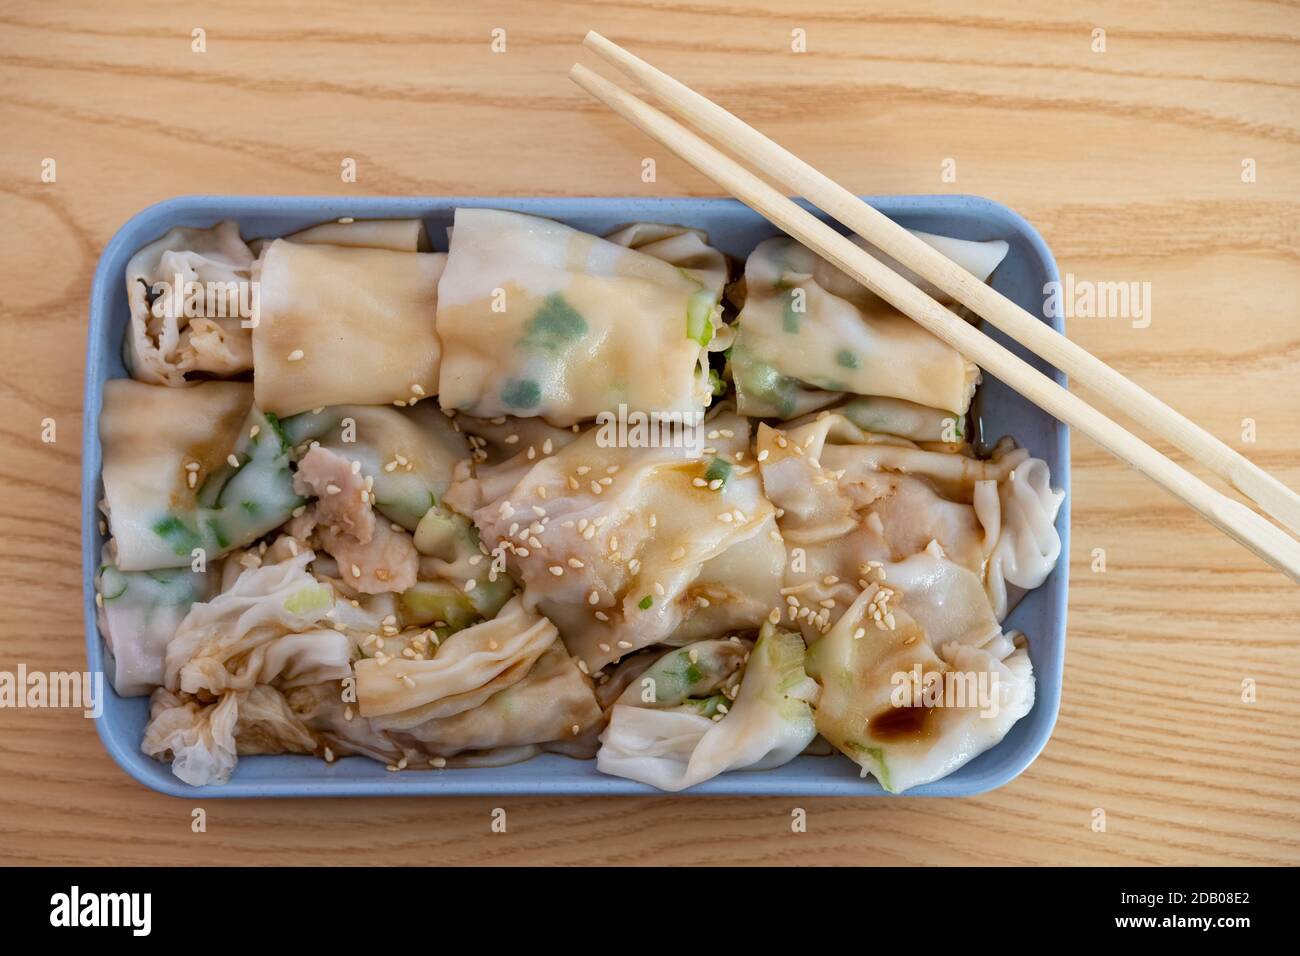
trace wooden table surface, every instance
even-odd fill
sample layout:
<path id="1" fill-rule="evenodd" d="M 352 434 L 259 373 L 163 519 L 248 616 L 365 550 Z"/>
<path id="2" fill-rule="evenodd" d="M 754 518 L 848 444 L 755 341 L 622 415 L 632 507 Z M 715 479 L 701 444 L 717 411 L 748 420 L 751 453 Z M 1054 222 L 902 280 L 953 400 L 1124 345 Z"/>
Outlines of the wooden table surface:
<path id="1" fill-rule="evenodd" d="M 859 193 L 979 193 L 1015 207 L 1042 231 L 1063 269 L 1081 280 L 1150 282 L 1152 322 L 1075 317 L 1071 336 L 1294 486 L 1300 488 L 1300 9 L 1282 0 L 1222 3 L 887 2 L 855 0 L 613 3 L 92 3 L 26 4 L 0 3 L 0 193 L 3 197 L 0 370 L 0 670 L 84 668 L 78 522 L 82 375 L 89 284 L 99 253 L 116 228 L 142 206 L 176 194 L 716 195 L 716 188 L 574 88 L 565 76 L 584 30 L 595 27 L 717 99 Z M 0 863 L 753 863 L 1244 864 L 1300 862 L 1300 590 L 1082 437 L 1076 437 L 1068 649 L 1062 707 L 1054 736 L 1034 766 L 1005 788 L 973 799 L 531 799 L 206 801 L 207 833 L 191 833 L 192 802 L 155 795 L 130 779 L 106 756 L 91 722 L 70 710 L 0 710 Z M 489 832 L 496 805 L 509 809 L 508 833 Z M 790 832 L 794 806 L 808 811 L 807 833 Z M 657 182 L 641 182 L 644 157 L 657 159 Z M 356 159 L 357 183 L 341 182 L 341 162 Z M 56 442 L 41 442 L 43 419 L 56 420 Z M 493 29 L 505 30 L 505 52 L 491 51 Z M 56 181 L 41 180 L 44 160 L 55 160 Z M 1255 681 L 1256 701 L 1242 701 L 1245 679 Z"/>

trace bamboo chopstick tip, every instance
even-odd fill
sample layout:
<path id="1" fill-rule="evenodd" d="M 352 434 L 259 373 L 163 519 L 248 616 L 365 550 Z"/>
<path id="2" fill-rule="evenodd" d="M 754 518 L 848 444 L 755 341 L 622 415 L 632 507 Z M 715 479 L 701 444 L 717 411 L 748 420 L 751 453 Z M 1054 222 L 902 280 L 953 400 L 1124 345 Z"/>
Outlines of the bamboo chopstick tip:
<path id="1" fill-rule="evenodd" d="M 584 88 L 588 90 L 591 79 L 597 77 L 595 73 L 581 63 L 574 63 L 571 67 L 568 74 L 569 78 Z"/>

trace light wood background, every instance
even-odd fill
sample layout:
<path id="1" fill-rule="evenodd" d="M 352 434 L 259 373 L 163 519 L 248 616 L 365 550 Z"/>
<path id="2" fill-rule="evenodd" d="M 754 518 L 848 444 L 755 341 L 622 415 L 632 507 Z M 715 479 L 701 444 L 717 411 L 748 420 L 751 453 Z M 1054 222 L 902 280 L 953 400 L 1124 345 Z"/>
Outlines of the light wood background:
<path id="1" fill-rule="evenodd" d="M 78 519 L 82 373 L 89 283 L 100 251 L 117 226 L 147 203 L 184 193 L 607 195 L 711 195 L 717 190 L 574 88 L 565 77 L 586 28 L 600 29 L 728 106 L 860 193 L 980 193 L 1011 205 L 1040 227 L 1064 270 L 1082 279 L 1150 281 L 1154 322 L 1144 330 L 1118 319 L 1075 319 L 1071 336 L 1300 488 L 1300 9 L 1286 0 L 1221 3 L 889 2 L 854 0 L 659 0 L 648 3 L 97 3 L 83 2 L 0 4 L 0 360 L 0 668 L 81 669 L 83 660 Z M 1003 790 L 968 800 L 509 799 L 509 833 L 490 835 L 491 799 L 207 802 L 208 833 L 190 833 L 191 804 L 148 792 L 112 764 L 90 723 L 71 711 L 0 711 L 0 861 L 12 863 L 1086 863 L 1294 863 L 1300 860 L 1300 590 L 1084 439 L 1076 437 L 1068 656 L 1060 722 L 1042 757 Z M 808 833 L 791 834 L 790 810 L 808 810 Z M 342 158 L 358 160 L 359 182 L 340 182 Z M 658 182 L 641 183 L 641 159 L 658 159 Z M 507 30 L 507 53 L 489 52 L 494 27 Z M 39 441 L 43 418 L 57 420 L 57 443 Z M 57 182 L 41 183 L 42 159 L 57 160 Z M 957 182 L 940 182 L 943 159 L 957 160 Z M 791 53 L 792 30 L 806 30 L 808 52 Z M 193 28 L 206 30 L 206 53 L 191 52 Z M 1257 702 L 1241 701 L 1244 678 L 1257 681 Z M 1256 161 L 1257 182 L 1242 182 L 1243 159 Z M 1106 572 L 1092 571 L 1093 549 L 1106 549 Z M 1243 419 L 1254 419 L 1258 440 L 1242 442 Z M 1095 27 L 1106 30 L 1106 52 L 1091 50 Z M 1093 831 L 1094 808 L 1106 811 L 1106 832 Z"/>

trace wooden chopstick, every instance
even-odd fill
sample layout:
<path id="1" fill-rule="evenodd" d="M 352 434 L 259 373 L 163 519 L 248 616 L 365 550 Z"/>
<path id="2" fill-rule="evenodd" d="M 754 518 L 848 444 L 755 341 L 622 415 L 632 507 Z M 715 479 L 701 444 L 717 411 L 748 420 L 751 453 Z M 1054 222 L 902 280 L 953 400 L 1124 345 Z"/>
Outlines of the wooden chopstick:
<path id="1" fill-rule="evenodd" d="M 1220 476 L 1293 532 L 1300 533 L 1300 496 L 1253 462 L 1060 333 L 960 267 L 859 198 L 717 104 L 593 31 L 588 33 L 583 43 L 644 87 L 698 129 L 798 195 L 803 196 L 876 247 L 927 280 L 1082 385 L 1112 399 L 1117 406 Z"/>
<path id="2" fill-rule="evenodd" d="M 678 122 L 578 63 L 574 65 L 569 76 L 580 86 L 794 238 L 831 262 L 942 340 L 1061 421 L 1082 432 L 1188 504 L 1219 529 L 1300 583 L 1300 544 L 1258 514 L 1218 492 L 948 310 L 912 284 Z"/>

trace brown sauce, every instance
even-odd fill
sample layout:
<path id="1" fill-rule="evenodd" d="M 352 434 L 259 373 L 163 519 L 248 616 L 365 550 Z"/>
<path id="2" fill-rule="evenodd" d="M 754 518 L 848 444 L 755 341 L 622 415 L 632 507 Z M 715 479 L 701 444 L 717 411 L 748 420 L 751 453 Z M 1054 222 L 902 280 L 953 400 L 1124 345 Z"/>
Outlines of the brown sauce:
<path id="1" fill-rule="evenodd" d="M 896 707 L 891 706 L 873 716 L 868 720 L 867 731 L 874 738 L 881 741 L 897 741 L 907 739 L 922 739 L 930 735 L 934 708 L 922 706 Z"/>

